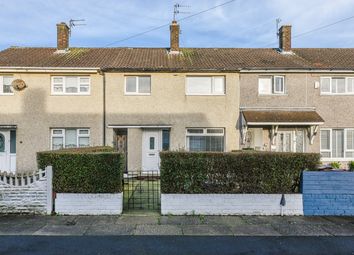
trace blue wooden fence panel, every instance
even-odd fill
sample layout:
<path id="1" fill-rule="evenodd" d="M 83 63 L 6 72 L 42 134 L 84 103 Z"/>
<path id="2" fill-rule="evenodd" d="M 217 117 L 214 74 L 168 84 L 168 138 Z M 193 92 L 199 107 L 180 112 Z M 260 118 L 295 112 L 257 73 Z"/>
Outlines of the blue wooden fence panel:
<path id="1" fill-rule="evenodd" d="M 302 188 L 303 197 L 304 215 L 354 215 L 354 172 L 314 172 L 316 171 L 308 172 L 307 171 L 303 173 Z"/>

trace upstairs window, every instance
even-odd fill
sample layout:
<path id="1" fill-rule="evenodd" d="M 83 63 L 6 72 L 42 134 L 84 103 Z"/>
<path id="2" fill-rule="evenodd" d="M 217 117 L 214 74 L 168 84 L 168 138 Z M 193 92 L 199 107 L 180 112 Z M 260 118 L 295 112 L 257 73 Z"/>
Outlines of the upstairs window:
<path id="1" fill-rule="evenodd" d="M 225 77 L 223 76 L 188 76 L 186 79 L 186 94 L 189 95 L 225 95 Z"/>
<path id="2" fill-rule="evenodd" d="M 13 95 L 13 91 L 12 86 L 13 77 L 11 76 L 0 76 L 0 95 Z"/>
<path id="3" fill-rule="evenodd" d="M 350 94 L 354 95 L 354 77 L 321 77 L 320 80 L 321 94 L 336 95 L 343 95 Z"/>
<path id="4" fill-rule="evenodd" d="M 89 95 L 90 93 L 90 77 L 86 76 L 53 76 L 52 79 L 52 95 Z"/>
<path id="5" fill-rule="evenodd" d="M 151 93 L 151 77 L 149 76 L 127 76 L 125 79 L 125 94 L 130 95 L 150 95 Z"/>
<path id="6" fill-rule="evenodd" d="M 258 93 L 261 95 L 283 94 L 285 94 L 285 77 L 283 76 L 265 76 L 263 77 L 259 77 L 258 82 Z"/>

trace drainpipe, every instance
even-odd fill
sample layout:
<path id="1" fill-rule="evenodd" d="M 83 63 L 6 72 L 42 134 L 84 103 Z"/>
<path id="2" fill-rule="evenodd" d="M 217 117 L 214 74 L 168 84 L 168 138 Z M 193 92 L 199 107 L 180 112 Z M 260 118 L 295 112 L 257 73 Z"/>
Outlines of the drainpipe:
<path id="1" fill-rule="evenodd" d="M 103 140 L 103 146 L 107 145 L 106 144 L 106 79 L 105 72 L 101 72 L 101 74 L 104 76 L 102 77 L 103 83 L 103 137 L 102 142 Z"/>

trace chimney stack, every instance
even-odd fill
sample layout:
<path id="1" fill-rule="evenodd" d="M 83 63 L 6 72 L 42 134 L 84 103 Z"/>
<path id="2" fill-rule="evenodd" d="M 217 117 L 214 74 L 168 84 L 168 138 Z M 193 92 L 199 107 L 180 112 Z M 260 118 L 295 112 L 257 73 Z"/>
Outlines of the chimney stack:
<path id="1" fill-rule="evenodd" d="M 175 54 L 179 53 L 179 41 L 180 27 L 177 21 L 173 20 L 171 25 L 170 26 L 170 53 L 175 53 Z"/>
<path id="2" fill-rule="evenodd" d="M 291 52 L 291 25 L 284 25 L 280 27 L 279 32 L 279 49 L 283 52 Z"/>
<path id="3" fill-rule="evenodd" d="M 64 51 L 68 50 L 69 46 L 69 35 L 70 29 L 65 22 L 60 22 L 62 23 L 57 24 L 57 50 L 60 51 Z"/>

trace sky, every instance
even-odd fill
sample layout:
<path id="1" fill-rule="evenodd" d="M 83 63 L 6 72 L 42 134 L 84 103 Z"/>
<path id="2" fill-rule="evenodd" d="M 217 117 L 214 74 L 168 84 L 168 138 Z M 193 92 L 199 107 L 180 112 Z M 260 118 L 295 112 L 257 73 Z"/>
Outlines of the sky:
<path id="1" fill-rule="evenodd" d="M 182 19 L 188 16 L 228 1 L 228 0 L 157 0 L 150 1 L 138 0 L 0 0 L 0 51 L 11 46 L 34 47 L 56 47 L 56 24 L 63 21 L 67 22 L 71 19 L 85 19 L 85 26 L 77 26 L 73 28 L 70 40 L 70 47 L 169 47 L 169 24 L 173 17 L 173 6 L 176 2 L 187 7 L 179 9 L 184 13 L 177 14 L 177 19 Z M 294 36 L 328 24 L 353 16 L 354 0 L 235 0 L 234 2 L 179 22 L 181 26 L 180 45 L 184 47 L 229 47 L 252 48 L 277 47 L 276 28 L 275 19 L 280 18 L 282 24 L 292 24 Z M 339 24 L 314 32 L 293 39 L 293 47 L 354 47 L 354 18 Z M 126 38 L 162 25 L 162 28 L 128 40 Z"/>

